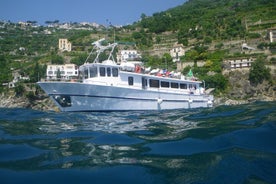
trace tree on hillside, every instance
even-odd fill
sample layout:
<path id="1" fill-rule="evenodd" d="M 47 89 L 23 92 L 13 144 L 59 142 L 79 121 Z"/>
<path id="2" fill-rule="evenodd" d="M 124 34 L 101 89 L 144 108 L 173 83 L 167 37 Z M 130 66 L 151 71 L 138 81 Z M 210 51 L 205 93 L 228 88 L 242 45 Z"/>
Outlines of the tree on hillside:
<path id="1" fill-rule="evenodd" d="M 132 37 L 137 44 L 138 46 L 143 47 L 148 47 L 152 46 L 152 36 L 151 34 L 147 34 L 144 29 L 142 29 L 138 32 L 134 32 L 132 33 Z"/>
<path id="2" fill-rule="evenodd" d="M 49 20 L 44 22 L 47 24 L 58 24 L 59 22 L 59 20 L 49 21 Z"/>
<path id="3" fill-rule="evenodd" d="M 15 93 L 17 97 L 22 96 L 23 96 L 24 92 L 25 92 L 25 88 L 24 87 L 21 83 L 17 83 L 16 87 L 14 89 Z"/>
<path id="4" fill-rule="evenodd" d="M 209 88 L 215 88 L 215 92 L 217 93 L 225 91 L 227 89 L 228 81 L 226 77 L 219 73 L 211 76 L 206 76 L 204 79 L 206 83 L 206 87 Z"/>
<path id="5" fill-rule="evenodd" d="M 30 77 L 30 81 L 33 82 L 37 82 L 41 80 L 41 78 L 44 78 L 46 73 L 46 70 L 47 66 L 45 65 L 40 65 L 37 60 L 34 65 L 29 68 L 28 69 L 29 75 Z"/>
<path id="6" fill-rule="evenodd" d="M 64 64 L 64 58 L 62 56 L 52 53 L 51 52 L 50 59 L 52 64 Z"/>
<path id="7" fill-rule="evenodd" d="M 83 64 L 86 60 L 88 56 L 88 54 L 86 53 L 82 54 L 79 54 L 71 59 L 71 63 L 75 64 L 79 66 Z M 92 61 L 96 58 L 94 56 Z"/>
<path id="8" fill-rule="evenodd" d="M 265 67 L 265 63 L 263 58 L 259 58 L 254 62 L 253 62 L 250 69 L 249 78 L 250 82 L 252 85 L 256 85 L 261 83 L 265 80 L 267 81 L 271 81 L 271 78 L 270 69 Z"/>
<path id="9" fill-rule="evenodd" d="M 164 69 L 170 70 L 171 71 L 176 69 L 176 64 L 177 63 L 173 62 L 173 60 L 170 54 L 169 53 L 165 53 L 161 59 L 161 63 L 160 63 L 161 65 L 160 66 Z"/>
<path id="10" fill-rule="evenodd" d="M 0 55 L 0 67 L 1 65 L 0 70 L 0 86 L 2 86 L 2 83 L 6 83 L 12 80 L 12 76 L 11 71 L 8 64 L 9 64 L 8 60 L 4 57 L 6 56 Z"/>

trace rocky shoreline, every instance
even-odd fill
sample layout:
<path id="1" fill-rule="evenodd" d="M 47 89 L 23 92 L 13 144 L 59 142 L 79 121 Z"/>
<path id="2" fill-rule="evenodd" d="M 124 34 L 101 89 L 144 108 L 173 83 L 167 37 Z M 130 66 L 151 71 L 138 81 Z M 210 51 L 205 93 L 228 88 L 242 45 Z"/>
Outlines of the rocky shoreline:
<path id="1" fill-rule="evenodd" d="M 36 110 L 41 111 L 52 111 L 59 112 L 59 110 L 55 105 L 53 101 L 47 96 L 45 95 L 41 96 L 37 99 L 31 101 L 27 98 L 23 96 L 24 97 L 17 97 L 14 95 L 10 95 L 10 96 L 3 94 L 1 94 L 0 99 L 0 108 L 24 108 Z M 214 107 L 224 105 L 228 106 L 233 105 L 239 105 L 252 103 L 258 101 L 265 101 L 269 102 L 274 101 L 276 102 L 276 98 L 263 95 L 260 95 L 255 97 L 241 100 L 236 100 L 225 97 L 215 97 L 214 103 Z"/>
<path id="2" fill-rule="evenodd" d="M 267 102 L 271 102 L 275 101 L 276 103 L 276 99 L 275 99 L 268 97 L 252 98 L 244 100 L 235 100 L 223 97 L 218 97 L 220 98 L 215 98 L 214 105 L 214 106 L 227 105 L 225 106 L 236 105 L 248 104 L 253 103 L 259 101 Z"/>
<path id="3" fill-rule="evenodd" d="M 7 95 L 2 93 L 0 97 L 0 108 L 23 108 L 36 110 L 41 111 L 59 111 L 57 107 L 56 107 L 54 103 L 49 97 L 45 95 L 38 98 L 34 100 L 31 100 L 24 96 L 18 97 L 15 95 Z"/>

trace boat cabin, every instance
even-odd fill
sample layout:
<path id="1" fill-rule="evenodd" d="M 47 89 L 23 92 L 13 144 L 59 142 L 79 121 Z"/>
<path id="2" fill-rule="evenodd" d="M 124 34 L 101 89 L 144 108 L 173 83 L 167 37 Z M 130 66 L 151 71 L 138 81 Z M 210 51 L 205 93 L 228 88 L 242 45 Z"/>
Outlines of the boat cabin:
<path id="1" fill-rule="evenodd" d="M 132 69 L 126 69 L 120 65 L 114 64 L 94 63 L 92 64 L 86 64 L 80 67 L 80 75 L 83 83 L 89 83 L 93 84 L 113 86 L 129 88 L 136 89 L 141 89 L 155 91 L 162 91 L 179 93 L 194 94 L 200 94 L 204 93 L 204 88 L 200 87 L 201 82 L 198 81 L 184 80 L 176 78 L 165 77 L 147 74 L 145 74 L 139 70 L 135 68 L 131 70 Z"/>

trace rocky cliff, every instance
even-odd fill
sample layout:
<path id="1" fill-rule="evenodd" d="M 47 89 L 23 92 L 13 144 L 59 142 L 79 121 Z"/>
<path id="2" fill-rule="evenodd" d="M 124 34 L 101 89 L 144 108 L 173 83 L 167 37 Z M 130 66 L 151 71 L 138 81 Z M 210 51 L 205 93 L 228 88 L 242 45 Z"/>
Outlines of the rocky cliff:
<path id="1" fill-rule="evenodd" d="M 24 96 L 17 96 L 13 93 L 8 93 L 10 94 L 4 93 L 3 92 L 0 96 L 0 108 L 28 108 L 36 110 L 45 111 L 58 111 L 58 109 L 49 97 L 44 94 L 45 95 L 40 95 L 38 98 L 34 99 L 30 99 L 23 95 Z"/>
<path id="2" fill-rule="evenodd" d="M 249 80 L 249 69 L 235 69 L 237 70 L 232 70 L 224 71 L 224 75 L 228 78 L 229 82 L 228 90 L 226 93 L 216 97 L 215 104 L 220 104 L 231 105 L 249 103 L 253 101 L 276 101 L 276 86 L 267 81 L 263 81 L 263 82 L 255 86 L 251 85 Z"/>

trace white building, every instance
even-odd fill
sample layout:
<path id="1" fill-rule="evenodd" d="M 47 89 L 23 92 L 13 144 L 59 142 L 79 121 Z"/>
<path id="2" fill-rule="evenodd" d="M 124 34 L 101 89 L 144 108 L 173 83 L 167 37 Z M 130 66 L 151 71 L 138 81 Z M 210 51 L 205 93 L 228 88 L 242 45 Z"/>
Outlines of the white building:
<path id="1" fill-rule="evenodd" d="M 123 61 L 134 61 L 139 60 L 141 59 L 141 55 L 139 54 L 138 54 L 137 50 L 122 50 L 118 53 L 120 54 L 117 54 L 117 62 L 120 63 Z"/>
<path id="2" fill-rule="evenodd" d="M 68 41 L 68 39 L 59 39 L 59 50 L 62 51 L 66 51 L 70 52 L 72 50 L 72 46 L 71 42 Z"/>
<path id="3" fill-rule="evenodd" d="M 228 69 L 246 68 L 252 67 L 251 66 L 251 64 L 256 60 L 252 58 L 236 58 L 238 59 L 233 59 L 225 60 L 224 63 L 229 67 L 231 67 Z"/>
<path id="4" fill-rule="evenodd" d="M 173 62 L 178 62 L 180 61 L 180 57 L 185 55 L 185 51 L 182 44 L 175 44 L 171 50 L 170 49 L 170 54 L 173 60 Z"/>
<path id="5" fill-rule="evenodd" d="M 67 80 L 77 78 L 79 74 L 78 67 L 77 65 L 73 64 L 67 64 L 63 65 L 48 65 L 47 67 L 47 71 L 46 75 L 48 80 L 53 79 L 63 79 Z"/>
<path id="6" fill-rule="evenodd" d="M 23 76 L 20 74 L 19 74 L 18 70 L 17 71 L 13 71 L 12 73 L 13 77 L 13 80 L 10 82 L 1 84 L 4 86 L 8 86 L 8 88 L 13 88 L 17 85 L 15 84 L 21 81 L 28 81 L 30 80 L 29 76 Z"/>
<path id="7" fill-rule="evenodd" d="M 273 29 L 268 29 L 268 35 L 270 42 L 270 43 L 275 42 L 276 42 L 276 28 L 271 28 Z"/>

